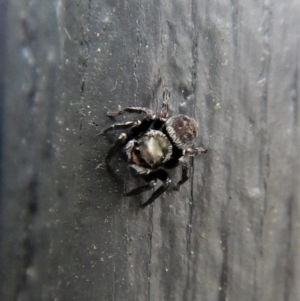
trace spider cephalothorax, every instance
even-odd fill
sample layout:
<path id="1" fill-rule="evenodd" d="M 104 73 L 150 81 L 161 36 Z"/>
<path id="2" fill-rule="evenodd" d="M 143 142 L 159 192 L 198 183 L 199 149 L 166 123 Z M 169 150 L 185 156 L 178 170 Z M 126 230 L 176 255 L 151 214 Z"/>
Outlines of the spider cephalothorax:
<path id="1" fill-rule="evenodd" d="M 168 106 L 170 93 L 168 89 L 164 87 L 163 98 L 163 104 L 160 117 L 158 117 L 149 109 L 138 107 L 128 107 L 123 110 L 116 112 L 108 112 L 108 116 L 115 117 L 125 113 L 138 113 L 147 115 L 143 120 L 135 120 L 122 123 L 116 123 L 104 130 L 101 134 L 116 129 L 125 129 L 130 128 L 129 133 L 122 133 L 111 148 L 108 153 L 105 160 L 107 164 L 120 148 L 124 148 L 127 158 L 130 167 L 148 183 L 132 190 L 125 194 L 127 196 L 135 195 L 151 189 L 156 185 L 157 179 L 161 180 L 162 184 L 158 189 L 153 192 L 151 196 L 141 207 L 144 207 L 150 204 L 164 192 L 169 188 L 171 181 L 165 169 L 177 167 L 180 163 L 182 167 L 182 175 L 180 181 L 176 184 L 177 189 L 188 180 L 188 164 L 187 157 L 207 152 L 207 150 L 201 147 L 194 148 L 194 144 L 198 133 L 198 127 L 196 121 L 192 118 L 185 115 L 176 115 L 168 119 Z"/>

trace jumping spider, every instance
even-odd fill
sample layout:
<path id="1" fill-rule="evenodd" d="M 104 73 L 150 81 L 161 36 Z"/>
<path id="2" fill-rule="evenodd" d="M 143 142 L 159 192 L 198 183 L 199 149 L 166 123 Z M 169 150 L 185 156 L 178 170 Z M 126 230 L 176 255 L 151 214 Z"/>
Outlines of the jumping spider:
<path id="1" fill-rule="evenodd" d="M 117 123 L 112 125 L 97 135 L 103 134 L 109 131 L 130 128 L 129 133 L 122 133 L 108 152 L 105 159 L 107 165 L 113 156 L 123 147 L 127 157 L 129 167 L 135 171 L 137 175 L 142 177 L 147 183 L 126 193 L 125 196 L 131 196 L 136 195 L 151 189 L 155 186 L 158 178 L 163 184 L 152 193 L 151 197 L 144 203 L 140 206 L 145 207 L 150 204 L 169 188 L 171 181 L 167 172 L 165 169 L 170 169 L 180 165 L 182 166 L 182 173 L 180 181 L 176 185 L 177 190 L 188 178 L 188 162 L 187 157 L 196 155 L 207 152 L 206 148 L 198 147 L 193 147 L 198 133 L 198 125 L 194 119 L 185 115 L 176 115 L 168 119 L 168 105 L 170 97 L 170 91 L 164 86 L 163 97 L 163 102 L 160 117 L 157 117 L 150 109 L 139 107 L 127 107 L 120 111 L 106 113 L 110 117 L 115 117 L 125 113 L 137 113 L 146 115 L 145 119 L 128 121 L 124 123 Z"/>

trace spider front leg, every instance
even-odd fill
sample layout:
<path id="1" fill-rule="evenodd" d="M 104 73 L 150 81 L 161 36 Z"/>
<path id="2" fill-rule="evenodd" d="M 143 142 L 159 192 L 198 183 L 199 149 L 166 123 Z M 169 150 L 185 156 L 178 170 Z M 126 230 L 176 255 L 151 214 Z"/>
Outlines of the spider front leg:
<path id="1" fill-rule="evenodd" d="M 148 129 L 154 121 L 148 118 L 146 118 L 141 121 L 138 120 L 126 122 L 125 123 L 115 124 L 102 131 L 101 134 L 111 130 L 118 129 L 131 128 L 131 130 L 129 134 L 122 133 L 119 137 L 115 142 L 113 146 L 109 150 L 105 159 L 105 163 L 108 164 L 113 156 L 130 140 L 133 139 L 142 133 L 148 130 Z M 100 135 L 99 133 L 97 136 Z"/>
<path id="2" fill-rule="evenodd" d="M 134 121 L 130 121 L 123 123 L 116 123 L 110 126 L 102 131 L 96 135 L 96 137 L 103 134 L 108 133 L 106 132 L 114 130 L 125 129 L 135 127 L 140 125 L 142 123 L 138 120 L 132 120 Z"/>

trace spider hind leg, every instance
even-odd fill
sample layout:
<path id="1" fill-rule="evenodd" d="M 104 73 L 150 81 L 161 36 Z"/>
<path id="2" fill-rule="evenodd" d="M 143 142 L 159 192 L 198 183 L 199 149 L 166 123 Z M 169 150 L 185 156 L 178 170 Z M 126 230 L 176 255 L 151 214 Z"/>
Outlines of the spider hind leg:
<path id="1" fill-rule="evenodd" d="M 155 187 L 156 183 L 156 179 L 154 180 L 153 180 L 148 183 L 138 187 L 134 189 L 133 189 L 125 194 L 125 196 L 132 196 L 137 195 L 144 192 L 149 190 Z"/>
<path id="2" fill-rule="evenodd" d="M 181 157 L 179 160 L 179 162 L 181 165 L 181 178 L 178 182 L 175 187 L 176 190 L 179 190 L 181 185 L 183 184 L 189 179 L 188 174 L 188 162 L 185 157 Z"/>
<path id="3" fill-rule="evenodd" d="M 198 148 L 190 148 L 186 149 L 183 156 L 179 158 L 178 162 L 181 166 L 181 178 L 178 182 L 175 187 L 176 190 L 179 190 L 181 185 L 183 184 L 189 179 L 188 174 L 188 157 L 192 157 L 196 155 L 203 154 L 207 152 L 207 149 L 200 147 L 196 147 Z"/>
<path id="4" fill-rule="evenodd" d="M 139 187 L 136 188 L 126 193 L 125 196 L 127 196 L 136 195 L 146 191 L 149 190 L 155 186 L 157 179 L 159 179 L 162 183 L 162 184 L 159 188 L 155 190 L 147 201 L 141 204 L 141 207 L 144 208 L 152 203 L 162 194 L 168 189 L 171 183 L 171 181 L 168 174 L 165 170 L 161 169 L 157 170 L 149 173 L 150 174 L 142 175 L 142 176 L 148 183 Z"/>

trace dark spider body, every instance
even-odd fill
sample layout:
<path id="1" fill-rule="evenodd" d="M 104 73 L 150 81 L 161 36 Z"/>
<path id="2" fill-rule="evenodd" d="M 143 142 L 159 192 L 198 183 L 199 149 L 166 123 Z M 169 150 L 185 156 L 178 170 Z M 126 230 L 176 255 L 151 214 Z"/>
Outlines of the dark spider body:
<path id="1" fill-rule="evenodd" d="M 141 207 L 145 207 L 151 203 L 169 188 L 171 181 L 166 170 L 182 165 L 182 173 L 180 181 L 176 185 L 177 189 L 188 180 L 188 157 L 207 152 L 207 150 L 201 147 L 193 147 L 198 133 L 198 125 L 194 119 L 185 115 L 176 115 L 168 119 L 168 106 L 170 95 L 169 89 L 164 88 L 163 97 L 163 104 L 160 117 L 158 117 L 149 109 L 138 107 L 128 107 L 123 110 L 116 112 L 107 112 L 108 116 L 115 117 L 125 113 L 138 113 L 147 115 L 143 120 L 135 120 L 122 123 L 116 123 L 104 130 L 101 134 L 117 129 L 125 129 L 130 128 L 129 133 L 122 133 L 108 152 L 105 161 L 107 165 L 113 156 L 122 148 L 125 150 L 129 166 L 148 183 L 132 190 L 124 195 L 129 196 L 136 195 L 155 187 L 158 178 L 162 184 Z"/>

